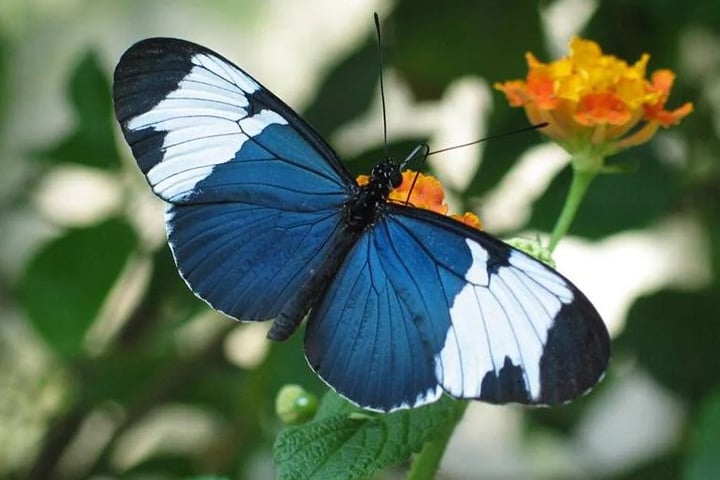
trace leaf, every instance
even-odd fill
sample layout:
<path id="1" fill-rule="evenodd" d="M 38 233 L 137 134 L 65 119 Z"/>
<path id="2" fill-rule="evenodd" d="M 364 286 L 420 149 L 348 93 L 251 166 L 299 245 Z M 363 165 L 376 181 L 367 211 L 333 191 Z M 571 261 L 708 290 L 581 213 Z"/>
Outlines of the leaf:
<path id="1" fill-rule="evenodd" d="M 659 219 L 670 207 L 671 200 L 681 181 L 677 171 L 668 166 L 662 164 L 653 156 L 651 147 L 644 145 L 613 157 L 613 165 L 628 165 L 639 159 L 637 171 L 628 174 L 598 175 L 594 180 L 580 206 L 577 216 L 570 229 L 570 234 L 594 238 L 600 238 L 623 230 L 644 227 Z M 531 228 L 546 231 L 551 230 L 561 210 L 568 191 L 572 174 L 568 166 L 553 180 L 544 194 L 535 204 L 530 222 Z"/>
<path id="2" fill-rule="evenodd" d="M 109 78 L 102 69 L 96 53 L 88 52 L 75 67 L 70 80 L 69 95 L 76 118 L 76 125 L 74 131 L 54 145 L 46 149 L 36 152 L 36 156 L 58 163 L 73 163 L 100 168 L 114 169 L 120 167 L 120 160 L 117 152 L 113 130 L 114 115 L 112 109 L 112 101 Z"/>
<path id="3" fill-rule="evenodd" d="M 185 480 L 229 480 L 229 478 L 228 477 L 208 475 L 202 475 L 204 476 L 200 476 L 186 477 Z"/>
<path id="4" fill-rule="evenodd" d="M 357 117 L 366 110 L 377 89 L 378 67 L 377 47 L 374 38 L 364 42 L 354 51 L 340 62 L 325 78 L 321 85 L 317 89 L 317 95 L 303 114 L 304 118 L 312 125 L 326 138 L 330 138 L 333 132 L 340 126 Z"/>
<path id="5" fill-rule="evenodd" d="M 0 127 L 2 127 L 6 119 L 5 120 L 6 107 L 9 96 L 8 79 L 8 73 L 9 57 L 7 37 L 1 26 L 0 27 Z"/>
<path id="6" fill-rule="evenodd" d="M 298 480 L 333 478 L 356 479 L 368 478 L 379 469 L 404 461 L 414 452 L 419 452 L 425 442 L 433 438 L 456 418 L 458 401 L 445 397 L 430 405 L 410 410 L 402 410 L 387 414 L 379 414 L 368 412 L 353 406 L 333 392 L 328 392 L 323 399 L 319 412 L 313 422 L 297 427 L 288 427 L 281 432 L 275 444 L 275 458 L 279 478 Z"/>
<path id="7" fill-rule="evenodd" d="M 685 465 L 683 478 L 687 480 L 700 480 L 717 478 L 720 471 L 720 458 L 718 454 L 720 442 L 720 389 L 718 389 L 703 403 L 698 416 L 693 424 L 690 439 L 690 446 L 687 460 Z"/>
<path id="8" fill-rule="evenodd" d="M 443 1 L 441 9 L 435 0 L 404 0 L 399 2 L 391 18 L 393 25 L 386 36 L 389 53 L 387 64 L 401 71 L 418 98 L 425 99 L 438 98 L 448 84 L 460 76 L 472 74 L 483 76 L 490 82 L 509 80 L 523 76 L 526 69 L 524 54 L 530 48 L 540 57 L 544 54 L 538 4 L 529 0 L 509 2 L 469 2 L 462 0 Z"/>
<path id="9" fill-rule="evenodd" d="M 667 290 L 637 300 L 629 312 L 625 329 L 615 342 L 616 348 L 635 355 L 638 363 L 664 385 L 689 400 L 697 402 L 720 382 L 720 371 L 718 367 L 717 340 L 720 336 L 720 323 L 716 314 L 720 309 L 720 299 L 717 294 L 717 285 L 701 292 L 683 292 Z"/>
<path id="10" fill-rule="evenodd" d="M 481 163 L 479 168 L 465 192 L 466 196 L 479 196 L 496 186 L 515 165 L 522 154 L 531 147 L 537 144 L 540 137 L 538 132 L 522 132 L 502 138 L 491 139 L 484 144 Z M 495 109 L 489 120 L 488 127 L 488 135 L 498 135 L 528 126 L 528 121 L 522 112 L 517 110 L 511 110 L 505 105 L 501 105 Z"/>
<path id="11" fill-rule="evenodd" d="M 20 284 L 21 301 L 34 328 L 52 350 L 67 360 L 83 354 L 83 341 L 87 331 L 94 321 L 110 290 L 118 278 L 129 256 L 134 250 L 136 243 L 135 233 L 127 223 L 118 219 L 112 219 L 94 226 L 70 230 L 44 247 L 31 261 L 25 271 Z"/>
<path id="12" fill-rule="evenodd" d="M 197 298 L 180 277 L 172 257 L 170 250 L 167 246 L 163 246 L 153 253 L 152 261 L 153 265 L 152 276 L 143 297 L 121 329 L 118 336 L 118 343 L 126 347 L 131 346 L 143 340 L 151 343 L 157 340 L 155 336 L 160 336 L 167 342 L 172 343 L 172 332 L 166 329 L 173 329 L 185 322 L 201 309 L 206 308 L 206 304 Z M 153 330 L 152 326 L 159 323 L 165 327 Z M 149 339 L 146 335 L 149 332 L 153 332 Z"/>
<path id="13" fill-rule="evenodd" d="M 623 472 L 619 475 L 612 478 L 615 480 L 676 480 L 681 477 L 681 460 L 677 450 L 672 450 L 659 457 L 652 457 L 643 463 Z"/>

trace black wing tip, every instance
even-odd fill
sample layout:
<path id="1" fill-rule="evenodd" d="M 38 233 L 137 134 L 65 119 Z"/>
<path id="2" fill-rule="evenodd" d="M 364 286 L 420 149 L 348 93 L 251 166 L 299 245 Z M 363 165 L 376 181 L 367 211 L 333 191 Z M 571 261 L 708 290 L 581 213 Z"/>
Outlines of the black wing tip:
<path id="1" fill-rule="evenodd" d="M 549 330 L 543 354 L 540 361 L 540 369 L 542 389 L 540 403 L 547 405 L 561 405 L 582 396 L 591 390 L 604 376 L 610 361 L 611 345 L 609 333 L 599 314 L 588 300 L 575 288 L 576 299 L 571 303 L 564 305 L 556 316 L 555 323 Z"/>
<path id="2" fill-rule="evenodd" d="M 113 74 L 113 100 L 116 117 L 122 128 L 128 142 L 133 145 L 127 125 L 131 119 L 150 110 L 170 93 L 178 87 L 178 83 L 188 74 L 193 67 L 191 60 L 192 56 L 198 53 L 210 52 L 206 48 L 181 39 L 161 37 L 154 37 L 138 41 L 126 50 L 119 59 Z"/>

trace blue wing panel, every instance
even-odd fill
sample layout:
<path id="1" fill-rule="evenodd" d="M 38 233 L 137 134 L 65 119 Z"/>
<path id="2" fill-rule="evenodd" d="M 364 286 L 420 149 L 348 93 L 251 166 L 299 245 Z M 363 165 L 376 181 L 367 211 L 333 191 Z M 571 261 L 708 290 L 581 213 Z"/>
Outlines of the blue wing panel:
<path id="1" fill-rule="evenodd" d="M 276 317 L 284 305 L 304 287 L 313 272 L 318 270 L 332 251 L 334 239 L 339 235 L 339 214 L 335 212 L 293 212 L 238 202 L 218 204 L 170 205 L 167 211 L 168 240 L 180 273 L 192 290 L 214 308 L 238 320 L 266 320 Z"/>
<path id="2" fill-rule="evenodd" d="M 311 313 L 306 332 L 305 349 L 309 364 L 329 385 L 345 397 L 366 408 L 384 411 L 427 403 L 437 399 L 441 392 L 435 377 L 432 357 L 428 357 L 423 331 L 415 324 L 418 309 L 414 304 L 403 301 L 398 294 L 399 285 L 394 284 L 386 269 L 395 267 L 382 264 L 387 258 L 377 250 L 377 237 L 365 234 L 353 248 L 321 302 Z M 419 292 L 408 287 L 404 294 L 422 302 Z"/>

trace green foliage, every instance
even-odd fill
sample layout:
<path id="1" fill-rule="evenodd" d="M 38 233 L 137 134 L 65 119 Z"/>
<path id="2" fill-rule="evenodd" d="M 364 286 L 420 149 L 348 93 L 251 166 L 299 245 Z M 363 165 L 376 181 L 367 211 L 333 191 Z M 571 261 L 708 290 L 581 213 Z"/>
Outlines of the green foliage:
<path id="1" fill-rule="evenodd" d="M 626 329 L 616 342 L 616 347 L 633 353 L 639 364 L 667 387 L 691 401 L 698 402 L 720 383 L 720 369 L 714 368 L 708 369 L 708 365 L 717 365 L 718 338 L 720 338 L 720 323 L 716 317 L 720 309 L 720 300 L 715 287 L 699 292 L 681 292 L 669 290 L 659 292 L 651 296 L 640 298 L 629 312 Z"/>
<path id="2" fill-rule="evenodd" d="M 328 74 L 318 87 L 315 101 L 303 112 L 303 117 L 326 138 L 333 134 L 338 127 L 362 114 L 375 93 L 379 70 L 377 55 L 377 47 L 374 37 L 367 40 L 348 56 L 340 61 Z M 378 123 L 379 129 L 382 124 Z"/>
<path id="3" fill-rule="evenodd" d="M 720 445 L 720 389 L 711 394 L 702 405 L 697 418 L 693 421 L 694 429 L 691 440 L 689 453 L 683 478 L 687 480 L 700 480 L 716 478 L 720 469 L 720 457 L 718 453 L 718 445 Z"/>
<path id="4" fill-rule="evenodd" d="M 136 246 L 136 237 L 131 227 L 121 219 L 110 219 L 95 226 L 70 230 L 43 248 L 28 266 L 20 286 L 22 302 L 28 314 L 29 321 L 56 354 L 68 360 L 83 356 L 83 343 L 85 335 L 95 319 L 110 289 L 118 278 L 128 258 Z"/>
<path id="5" fill-rule="evenodd" d="M 636 171 L 628 174 L 599 175 L 593 182 L 589 192 L 580 206 L 581 213 L 573 223 L 571 233 L 593 239 L 598 239 L 627 229 L 647 227 L 664 215 L 672 207 L 669 203 L 674 190 L 678 189 L 679 178 L 675 169 L 661 163 L 652 153 L 651 147 L 641 146 L 616 156 L 616 165 L 626 165 L 634 159 L 638 159 Z M 571 168 L 567 167 L 551 183 L 542 197 L 535 203 L 529 227 L 545 231 L 550 231 L 561 209 L 571 181 Z"/>
<path id="6" fill-rule="evenodd" d="M 300 480 L 333 478 L 360 479 L 371 477 L 378 469 L 405 461 L 412 452 L 418 453 L 425 442 L 432 439 L 442 431 L 455 416 L 458 401 L 444 397 L 434 404 L 411 410 L 402 410 L 387 414 L 376 414 L 356 408 L 333 392 L 328 392 L 323 399 L 315 420 L 302 426 L 287 428 L 280 433 L 275 444 L 275 459 L 278 464 L 278 478 Z"/>
<path id="7" fill-rule="evenodd" d="M 524 54 L 530 45 L 538 56 L 544 53 L 537 2 L 526 0 L 511 2 L 470 2 L 455 0 L 443 2 L 442 8 L 437 8 L 437 3 L 431 0 L 400 2 L 393 15 L 393 39 L 387 43 L 391 48 L 390 63 L 402 72 L 419 99 L 438 98 L 448 84 L 462 75 L 478 74 L 492 82 L 516 77 L 525 70 Z"/>
<path id="8" fill-rule="evenodd" d="M 7 64 L 9 56 L 7 41 L 1 25 L 0 27 L 0 128 L 2 127 L 5 119 L 5 109 L 7 100 L 9 96 L 7 81 L 8 75 L 7 76 L 8 66 Z"/>
<path id="9" fill-rule="evenodd" d="M 109 78 L 95 53 L 88 51 L 74 68 L 69 87 L 69 96 L 76 118 L 75 128 L 70 134 L 51 147 L 37 152 L 38 157 L 57 163 L 72 163 L 100 168 L 117 169 L 121 163 L 116 149 L 111 147 L 114 143 L 114 135 L 112 101 Z"/>
<path id="10" fill-rule="evenodd" d="M 485 143 L 480 167 L 474 176 L 466 192 L 478 195 L 484 194 L 497 185 L 514 166 L 521 155 L 529 148 L 538 144 L 539 133 L 529 132 L 495 140 Z M 518 125 L 525 125 L 526 121 L 521 112 L 507 109 L 497 109 L 490 115 L 488 127 L 490 134 L 508 132 L 518 128 Z"/>

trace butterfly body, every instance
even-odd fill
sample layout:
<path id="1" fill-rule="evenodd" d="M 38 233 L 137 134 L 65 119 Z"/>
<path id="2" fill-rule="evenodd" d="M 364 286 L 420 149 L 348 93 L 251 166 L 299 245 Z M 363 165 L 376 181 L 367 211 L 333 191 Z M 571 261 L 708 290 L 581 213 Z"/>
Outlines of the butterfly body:
<path id="1" fill-rule="evenodd" d="M 403 181 L 398 165 L 387 159 L 374 166 L 368 182 L 359 186 L 323 139 L 282 101 L 225 58 L 201 46 L 181 40 L 160 38 L 140 41 L 123 55 L 114 74 L 115 113 L 139 166 L 155 194 L 167 202 L 166 222 L 169 244 L 181 276 L 197 296 L 228 316 L 245 321 L 275 320 L 268 336 L 279 341 L 291 335 L 306 316 L 305 353 L 309 364 L 333 389 L 360 406 L 381 411 L 419 406 L 436 400 L 444 392 L 459 398 L 475 398 L 494 403 L 559 404 L 583 394 L 601 378 L 609 359 L 609 337 L 601 318 L 585 296 L 563 276 L 538 261 L 483 232 L 436 213 L 388 201 L 388 194 Z"/>

